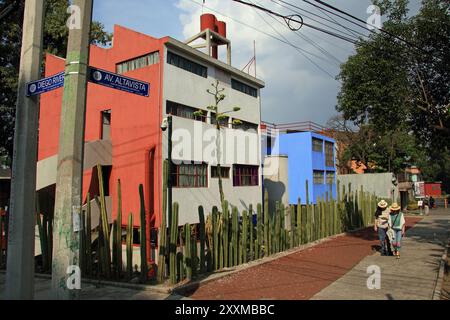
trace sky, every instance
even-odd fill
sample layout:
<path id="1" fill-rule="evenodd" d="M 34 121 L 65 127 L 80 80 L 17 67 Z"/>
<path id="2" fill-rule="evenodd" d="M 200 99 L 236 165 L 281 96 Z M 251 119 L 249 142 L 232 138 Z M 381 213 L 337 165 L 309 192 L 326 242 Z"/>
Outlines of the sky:
<path id="1" fill-rule="evenodd" d="M 206 0 L 204 7 L 201 0 L 96 0 L 94 6 L 94 19 L 103 23 L 107 31 L 112 32 L 115 23 L 155 37 L 169 36 L 182 41 L 200 32 L 200 14 L 205 13 L 214 13 L 218 19 L 227 23 L 227 37 L 232 42 L 232 65 L 240 70 L 254 57 L 254 41 L 256 45 L 256 76 L 266 82 L 266 87 L 261 91 L 262 109 L 262 119 L 267 122 L 277 124 L 304 121 L 312 121 L 325 126 L 327 121 L 337 113 L 335 109 L 341 85 L 336 79 L 342 63 L 355 53 L 353 44 L 304 26 L 298 31 L 291 31 L 283 21 L 253 8 L 228 0 Z M 337 29 L 332 32 L 346 33 L 353 36 L 355 31 L 365 34 L 370 32 L 331 15 L 323 12 L 302 0 L 283 0 L 300 8 L 296 9 L 276 0 L 246 0 L 287 16 L 295 14 L 291 9 L 301 13 L 305 23 L 324 28 L 330 28 L 319 24 L 319 22 Z M 366 12 L 371 4 L 371 0 L 329 0 L 328 3 L 366 21 L 371 14 Z M 419 0 L 410 0 L 410 14 L 415 14 L 419 6 Z M 324 19 L 336 21 L 352 30 L 345 29 Z M 255 71 L 253 64 L 249 71 L 253 76 Z M 224 59 L 223 48 L 219 58 Z"/>

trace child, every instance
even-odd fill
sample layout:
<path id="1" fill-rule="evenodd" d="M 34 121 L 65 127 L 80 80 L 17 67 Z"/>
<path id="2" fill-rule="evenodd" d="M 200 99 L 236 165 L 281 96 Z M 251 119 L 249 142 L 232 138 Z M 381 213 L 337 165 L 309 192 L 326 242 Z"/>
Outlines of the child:
<path id="1" fill-rule="evenodd" d="M 405 229 L 406 225 L 404 216 L 401 211 L 401 207 L 395 202 L 390 208 L 389 222 L 389 227 L 393 230 L 394 234 L 394 238 L 392 244 L 394 248 L 394 254 L 399 260 L 400 256 L 401 242 L 402 238 L 405 234 Z"/>

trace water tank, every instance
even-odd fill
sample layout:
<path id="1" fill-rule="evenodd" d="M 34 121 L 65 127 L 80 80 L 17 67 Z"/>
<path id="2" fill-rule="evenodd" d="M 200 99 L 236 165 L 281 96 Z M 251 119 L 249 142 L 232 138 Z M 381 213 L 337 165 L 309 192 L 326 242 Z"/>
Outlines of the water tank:
<path id="1" fill-rule="evenodd" d="M 226 23 L 222 21 L 217 21 L 216 24 L 217 28 L 217 32 L 222 36 L 225 38 L 226 38 L 226 33 L 227 35 L 226 28 Z"/>
<path id="2" fill-rule="evenodd" d="M 216 27 L 216 23 L 217 19 L 216 19 L 215 15 L 211 14 L 204 14 L 200 16 L 200 21 L 201 27 L 200 25 L 201 31 L 203 31 L 209 28 L 209 29 L 214 31 Z"/>

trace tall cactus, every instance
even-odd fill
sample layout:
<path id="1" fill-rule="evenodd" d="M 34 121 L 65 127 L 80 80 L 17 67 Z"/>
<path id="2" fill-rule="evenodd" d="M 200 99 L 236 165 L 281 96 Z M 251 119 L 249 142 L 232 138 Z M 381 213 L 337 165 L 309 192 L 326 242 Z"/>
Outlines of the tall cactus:
<path id="1" fill-rule="evenodd" d="M 133 273 L 133 245 L 134 241 L 133 236 L 134 236 L 133 231 L 133 215 L 131 212 L 128 217 L 127 233 L 126 238 L 126 247 L 127 265 L 126 263 L 127 269 L 127 277 L 130 281 L 131 280 Z"/>
<path id="2" fill-rule="evenodd" d="M 86 258 L 87 274 L 91 276 L 92 274 L 92 232 L 91 211 L 91 202 L 90 193 L 88 193 L 87 196 L 86 217 L 86 249 Z"/>
<path id="3" fill-rule="evenodd" d="M 212 214 L 213 234 L 213 266 L 214 270 L 220 269 L 219 268 L 219 224 L 218 209 L 215 205 L 212 210 Z"/>
<path id="4" fill-rule="evenodd" d="M 294 205 L 293 205 L 291 206 L 290 207 L 290 218 L 291 222 L 290 227 L 290 249 L 294 248 L 297 244 L 298 239 L 297 235 L 296 220 L 296 210 Z"/>
<path id="5" fill-rule="evenodd" d="M 110 231 L 108 218 L 106 208 L 105 196 L 104 191 L 104 186 L 102 170 L 102 166 L 98 163 L 97 168 L 100 196 L 101 221 L 101 231 L 103 240 L 103 244 L 102 251 L 104 264 L 103 262 L 105 276 L 109 279 L 111 271 L 111 263 L 110 240 Z"/>
<path id="6" fill-rule="evenodd" d="M 269 242 L 271 237 L 270 223 L 269 202 L 269 197 L 267 189 L 265 189 L 264 204 L 264 245 L 265 251 L 264 249 L 265 255 L 263 256 L 267 256 L 270 255 L 270 246 Z"/>
<path id="7" fill-rule="evenodd" d="M 224 267 L 229 267 L 230 263 L 229 262 L 229 255 L 230 257 L 229 250 L 229 230 L 230 226 L 229 224 L 230 218 L 229 205 L 228 201 L 224 201 L 222 204 L 222 215 L 223 219 L 222 234 L 223 251 L 224 261 Z"/>
<path id="8" fill-rule="evenodd" d="M 242 263 L 247 263 L 247 247 L 248 241 L 247 243 L 248 235 L 248 227 L 249 225 L 248 220 L 248 216 L 247 211 L 244 210 L 242 213 L 242 230 L 241 232 L 242 236 L 241 240 L 242 238 L 241 244 L 242 242 Z"/>
<path id="9" fill-rule="evenodd" d="M 117 223 L 117 232 L 116 237 L 117 237 L 116 241 L 117 245 L 116 252 L 117 274 L 120 279 L 122 272 L 123 261 L 122 263 L 122 199 L 121 184 L 121 180 L 119 179 L 117 189 L 118 202 Z"/>
<path id="10" fill-rule="evenodd" d="M 256 229 L 257 235 L 256 233 L 257 238 L 255 252 L 255 256 L 258 260 L 261 256 L 261 251 L 264 244 L 264 229 L 262 213 L 262 205 L 259 203 L 257 206 L 257 220 Z"/>
<path id="11" fill-rule="evenodd" d="M 200 247 L 200 272 L 203 273 L 206 271 L 206 258 L 205 254 L 206 240 L 205 218 L 204 214 L 204 210 L 202 206 L 199 206 L 198 210 L 199 216 L 199 227 Z"/>
<path id="12" fill-rule="evenodd" d="M 249 208 L 249 249 L 250 259 L 253 260 L 254 258 L 254 229 L 253 216 L 254 218 L 253 211 L 253 207 L 250 203 Z"/>
<path id="13" fill-rule="evenodd" d="M 165 278 L 166 270 L 166 261 L 168 244 L 167 243 L 167 195 L 168 173 L 168 160 L 163 161 L 163 188 L 162 203 L 161 224 L 160 229 L 158 233 L 158 269 L 157 280 L 159 283 L 163 283 Z"/>
<path id="14" fill-rule="evenodd" d="M 186 270 L 186 279 L 189 281 L 193 280 L 192 279 L 192 267 L 193 263 L 192 258 L 192 250 L 191 246 L 192 244 L 191 233 L 191 229 L 190 224 L 186 224 L 184 228 L 185 234 L 185 249 L 184 253 Z"/>
<path id="15" fill-rule="evenodd" d="M 232 235 L 233 255 L 233 266 L 235 266 L 238 264 L 239 246 L 239 231 L 238 212 L 237 207 L 233 207 L 232 214 Z"/>
<path id="16" fill-rule="evenodd" d="M 170 243 L 169 247 L 170 259 L 170 281 L 172 285 L 177 284 L 177 265 L 176 267 L 177 260 L 176 256 L 177 254 L 177 250 L 178 228 L 178 218 L 179 212 L 178 214 L 179 207 L 178 203 L 174 203 L 172 213 L 170 233 Z"/>
<path id="17" fill-rule="evenodd" d="M 146 250 L 147 242 L 147 223 L 146 218 L 145 205 L 143 185 L 139 185 L 140 205 L 140 246 L 141 268 L 141 282 L 146 284 L 148 274 L 147 253 L 147 248 Z"/>

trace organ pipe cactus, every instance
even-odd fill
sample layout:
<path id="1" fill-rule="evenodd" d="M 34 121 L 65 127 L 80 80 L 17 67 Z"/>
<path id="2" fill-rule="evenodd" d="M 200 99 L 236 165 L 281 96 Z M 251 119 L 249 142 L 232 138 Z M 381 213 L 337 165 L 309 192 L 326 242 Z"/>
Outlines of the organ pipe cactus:
<path id="1" fill-rule="evenodd" d="M 173 216 L 171 220 L 171 229 L 169 250 L 170 254 L 170 265 L 169 263 L 170 271 L 170 281 L 172 285 L 177 283 L 176 261 L 177 262 L 176 258 L 177 250 L 178 229 L 178 225 L 179 207 L 178 203 L 174 203 L 172 213 Z"/>
<path id="2" fill-rule="evenodd" d="M 102 251 L 103 259 L 103 266 L 105 275 L 109 280 L 111 271 L 111 263 L 110 240 L 110 231 L 106 207 L 104 191 L 104 183 L 103 179 L 102 168 L 100 164 L 98 164 L 97 169 L 99 185 L 100 199 L 100 208 L 101 214 L 100 218 L 101 222 L 101 234 L 103 241 Z"/>
<path id="3" fill-rule="evenodd" d="M 257 223 L 256 227 L 257 237 L 256 243 L 255 254 L 256 259 L 259 259 L 261 256 L 261 252 L 262 248 L 264 245 L 264 230 L 262 214 L 262 205 L 258 203 L 257 208 Z"/>
<path id="4" fill-rule="evenodd" d="M 185 248 L 184 255 L 185 259 L 186 277 L 187 280 L 192 280 L 192 251 L 191 244 L 192 246 L 191 232 L 191 228 L 189 224 L 186 224 L 184 228 L 185 234 Z"/>
<path id="5" fill-rule="evenodd" d="M 269 209 L 269 197 L 267 189 L 265 190 L 264 203 L 264 248 L 265 256 L 270 255 L 270 252 L 269 241 L 271 237 L 270 233 L 271 233 L 270 227 L 270 223 L 269 218 L 270 218 Z"/>
<path id="6" fill-rule="evenodd" d="M 145 205 L 143 185 L 139 185 L 140 205 L 140 246 L 141 268 L 141 282 L 144 283 L 147 281 L 148 272 L 147 257 L 147 252 L 146 248 L 147 244 L 147 237 L 146 239 L 147 231 L 147 223 L 146 218 Z"/>
<path id="7" fill-rule="evenodd" d="M 222 204 L 223 228 L 222 226 L 222 238 L 224 262 L 224 267 L 229 267 L 230 265 L 229 241 L 230 220 L 230 216 L 229 205 L 228 201 L 224 201 Z"/>
<path id="8" fill-rule="evenodd" d="M 249 249 L 250 259 L 253 260 L 254 258 L 254 229 L 253 216 L 254 218 L 253 211 L 253 207 L 250 203 L 249 208 Z"/>
<path id="9" fill-rule="evenodd" d="M 88 193 L 87 196 L 86 217 L 86 249 L 86 259 L 87 273 L 88 275 L 92 275 L 92 236 L 91 215 L 91 203 L 90 193 Z"/>
<path id="10" fill-rule="evenodd" d="M 239 231 L 238 212 L 237 207 L 233 207 L 232 214 L 232 236 L 233 256 L 233 266 L 235 266 L 238 264 L 239 246 Z"/>
<path id="11" fill-rule="evenodd" d="M 166 159 L 163 164 L 163 188 L 162 203 L 161 224 L 160 229 L 158 235 L 159 236 L 158 243 L 158 269 L 157 280 L 159 283 L 163 283 L 165 278 L 166 268 L 166 260 L 168 244 L 167 243 L 167 195 L 168 173 L 168 167 L 169 163 Z"/>
<path id="12" fill-rule="evenodd" d="M 219 224 L 218 209 L 217 207 L 213 207 L 212 212 L 213 233 L 213 262 L 214 262 L 213 266 L 214 270 L 220 269 L 219 268 Z"/>
<path id="13" fill-rule="evenodd" d="M 200 271 L 201 273 L 205 272 L 206 268 L 206 258 L 205 254 L 206 238 L 205 221 L 204 210 L 202 206 L 199 206 L 198 210 L 199 214 L 199 227 L 200 247 Z"/>
<path id="14" fill-rule="evenodd" d="M 119 279 L 123 271 L 122 270 L 123 263 L 122 260 L 122 200 L 121 185 L 121 181 L 119 178 L 118 183 L 117 189 L 118 195 L 117 193 L 118 199 L 117 225 L 116 242 L 117 243 L 116 254 L 117 272 Z"/>
<path id="15" fill-rule="evenodd" d="M 242 213 L 242 239 L 241 237 L 242 241 L 242 255 L 241 253 L 243 263 L 247 263 L 247 249 L 248 229 L 248 216 L 247 211 L 244 210 Z"/>

